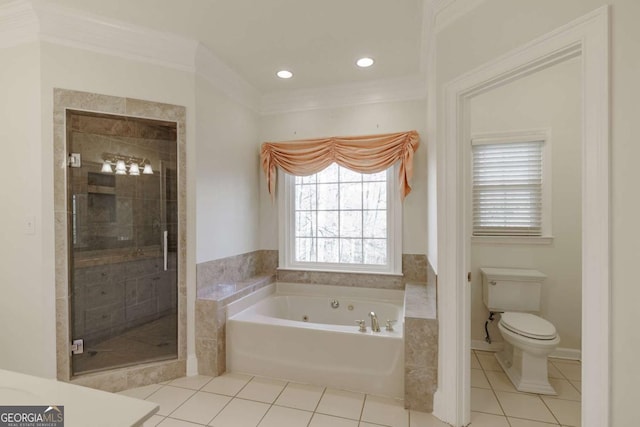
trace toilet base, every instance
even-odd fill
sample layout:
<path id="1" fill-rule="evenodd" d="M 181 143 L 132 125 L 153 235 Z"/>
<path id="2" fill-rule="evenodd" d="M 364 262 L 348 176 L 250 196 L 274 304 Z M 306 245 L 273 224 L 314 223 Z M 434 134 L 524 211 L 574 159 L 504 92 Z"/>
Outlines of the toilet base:
<path id="1" fill-rule="evenodd" d="M 524 392 L 549 395 L 557 395 L 557 393 L 548 380 L 547 359 L 547 355 L 538 355 L 527 353 L 505 341 L 504 349 L 495 354 L 496 359 L 507 375 L 517 390 Z"/>

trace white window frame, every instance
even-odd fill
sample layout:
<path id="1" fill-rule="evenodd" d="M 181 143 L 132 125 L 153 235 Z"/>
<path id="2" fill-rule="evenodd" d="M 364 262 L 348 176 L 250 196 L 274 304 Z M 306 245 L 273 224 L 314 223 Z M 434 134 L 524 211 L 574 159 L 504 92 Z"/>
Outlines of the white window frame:
<path id="1" fill-rule="evenodd" d="M 471 235 L 471 241 L 475 243 L 500 244 L 549 244 L 553 243 L 552 226 L 552 166 L 551 143 L 551 129 L 535 129 L 533 130 L 513 131 L 478 134 L 472 136 L 470 149 L 477 144 L 519 143 L 532 142 L 542 142 L 542 213 L 541 236 L 475 236 Z M 473 182 L 473 161 L 471 152 L 470 163 L 469 194 L 472 194 Z M 469 209 L 471 222 L 473 215 L 473 210 Z"/>
<path id="2" fill-rule="evenodd" d="M 295 260 L 295 234 L 294 230 L 295 222 L 294 214 L 295 210 L 294 198 L 295 188 L 295 176 L 286 173 L 278 169 L 279 244 L 279 268 L 289 270 L 316 271 L 350 273 L 367 273 L 397 275 L 402 275 L 402 204 L 398 181 L 398 163 L 387 169 L 387 265 L 333 263 L 311 262 L 300 262 Z"/>

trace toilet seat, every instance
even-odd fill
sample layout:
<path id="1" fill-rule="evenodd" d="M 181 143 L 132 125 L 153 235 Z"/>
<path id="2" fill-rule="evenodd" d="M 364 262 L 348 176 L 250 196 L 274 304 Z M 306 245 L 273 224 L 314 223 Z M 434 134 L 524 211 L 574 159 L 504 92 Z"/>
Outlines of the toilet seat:
<path id="1" fill-rule="evenodd" d="M 553 324 L 538 316 L 528 313 L 510 312 L 502 313 L 500 322 L 504 328 L 514 333 L 530 339 L 539 340 L 554 340 L 557 336 L 557 332 Z"/>

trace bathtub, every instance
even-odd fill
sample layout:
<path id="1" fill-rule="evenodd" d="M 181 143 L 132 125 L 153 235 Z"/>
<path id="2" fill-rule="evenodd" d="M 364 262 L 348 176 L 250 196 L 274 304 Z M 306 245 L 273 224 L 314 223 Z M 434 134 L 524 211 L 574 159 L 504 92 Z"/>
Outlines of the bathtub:
<path id="1" fill-rule="evenodd" d="M 312 384 L 396 398 L 404 398 L 404 346 L 403 341 L 404 291 L 319 285 L 311 285 L 288 283 L 277 283 L 228 305 L 226 329 L 227 370 Z M 376 313 L 380 324 L 381 332 L 372 332 L 368 314 L 372 311 Z M 360 332 L 355 320 L 366 320 L 367 332 Z M 396 320 L 392 331 L 386 331 L 386 320 Z M 332 308 L 332 301 L 338 301 L 339 307 Z"/>

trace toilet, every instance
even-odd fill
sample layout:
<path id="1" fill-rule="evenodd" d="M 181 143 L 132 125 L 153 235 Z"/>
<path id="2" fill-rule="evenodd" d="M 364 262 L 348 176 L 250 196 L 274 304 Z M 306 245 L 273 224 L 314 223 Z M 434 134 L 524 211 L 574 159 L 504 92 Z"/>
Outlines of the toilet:
<path id="1" fill-rule="evenodd" d="M 553 324 L 534 314 L 540 311 L 540 300 L 541 286 L 547 276 L 537 270 L 504 268 L 481 268 L 483 288 L 483 302 L 490 312 L 501 313 L 498 328 L 504 340 L 504 349 L 496 353 L 497 360 L 518 391 L 552 395 L 558 394 L 548 381 L 547 358 L 558 346 L 560 338 Z"/>

